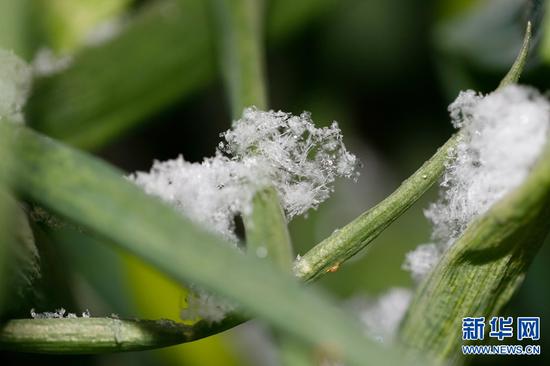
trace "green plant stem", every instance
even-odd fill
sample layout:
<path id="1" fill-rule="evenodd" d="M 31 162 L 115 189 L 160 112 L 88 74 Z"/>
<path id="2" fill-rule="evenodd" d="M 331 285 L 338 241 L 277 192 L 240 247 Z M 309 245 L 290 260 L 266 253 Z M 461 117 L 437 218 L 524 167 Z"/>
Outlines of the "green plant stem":
<path id="1" fill-rule="evenodd" d="M 399 186 L 397 190 L 381 202 L 323 240 L 295 262 L 294 269 L 295 275 L 305 281 L 311 281 L 324 274 L 331 268 L 338 266 L 361 250 L 379 235 L 386 228 L 417 201 L 440 177 L 444 169 L 449 153 L 457 143 L 460 135 L 456 134 L 452 137 L 427 161 L 412 175 Z"/>
<path id="2" fill-rule="evenodd" d="M 293 261 L 293 256 L 291 242 L 284 213 L 280 205 L 277 192 L 272 188 L 266 188 L 256 193 L 253 199 L 252 206 L 252 212 L 248 215 L 244 215 L 243 220 L 246 231 L 247 250 L 252 255 L 274 262 L 277 267 L 286 272 L 290 272 Z"/>
<path id="3" fill-rule="evenodd" d="M 267 103 L 266 80 L 264 74 L 263 44 L 262 39 L 263 34 L 262 17 L 264 1 L 260 0 L 214 0 L 219 34 L 217 38 L 221 41 L 218 47 L 220 55 L 221 66 L 234 120 L 238 119 L 245 108 L 254 106 L 260 109 L 267 109 Z M 293 251 L 286 218 L 280 202 L 277 190 L 272 187 L 267 187 L 256 192 L 252 200 L 252 209 L 250 213 L 244 213 L 242 217 L 246 235 L 246 244 L 248 254 L 273 263 L 283 272 L 288 273 L 292 272 Z M 272 333 L 285 345 L 295 338 L 277 330 Z"/>
<path id="4" fill-rule="evenodd" d="M 217 21 L 218 35 L 217 39 L 221 40 L 218 45 L 219 58 L 230 102 L 233 118 L 239 118 L 245 108 L 253 105 L 260 109 L 265 109 L 267 105 L 264 70 L 263 47 L 263 23 L 262 19 L 263 7 L 263 0 L 213 0 L 214 10 Z"/>
<path id="5" fill-rule="evenodd" d="M 266 81 L 264 75 L 264 64 L 262 43 L 262 19 L 263 1 L 253 0 L 216 0 L 212 2 L 220 40 L 218 46 L 220 63 L 234 120 L 238 119 L 245 108 L 252 106 L 262 109 L 267 108 L 266 91 Z M 252 211 L 242 216 L 246 234 L 247 251 L 250 255 L 263 257 L 274 262 L 282 270 L 289 272 L 292 267 L 293 256 L 290 237 L 285 216 L 280 204 L 277 191 L 270 186 L 257 192 L 252 201 Z"/>
<path id="6" fill-rule="evenodd" d="M 240 253 L 216 236 L 197 228 L 172 208 L 146 193 L 122 177 L 122 173 L 97 159 L 44 137 L 28 129 L 8 122 L 0 121 L 0 133 L 15 144 L 16 165 L 7 172 L 0 158 L 0 170 L 21 196 L 36 202 L 93 234 L 97 235 L 145 260 L 179 282 L 192 282 L 240 304 L 251 315 L 265 319 L 278 330 L 290 333 L 310 345 L 329 346 L 338 350 L 350 364 L 361 365 L 368 359 L 375 363 L 383 362 L 397 364 L 403 361 L 399 355 L 385 351 L 366 337 L 360 327 L 325 296 L 314 289 L 305 287 L 272 266 Z"/>
<path id="7" fill-rule="evenodd" d="M 0 0 L 0 48 L 12 51 L 26 60 L 31 60 L 36 41 L 34 38 L 35 28 L 31 9 L 33 4 L 31 0 L 20 0 L 15 2 L 7 0 Z"/>
<path id="8" fill-rule="evenodd" d="M 528 20 L 526 28 L 522 46 L 520 50 L 519 54 L 514 63 L 509 71 L 501 81 L 499 88 L 515 83 L 518 81 L 527 61 L 527 58 L 531 42 L 532 32 L 532 24 Z"/>
<path id="9" fill-rule="evenodd" d="M 443 172 L 449 153 L 456 145 L 461 135 L 458 133 L 453 136 L 420 168 L 410 177 L 402 183 L 398 189 L 380 203 L 325 239 L 310 250 L 300 259 L 295 262 L 294 269 L 295 275 L 305 281 L 309 281 L 322 275 L 332 268 L 336 268 L 342 263 L 353 256 L 371 242 L 387 227 L 409 208 L 437 181 Z M 531 23 L 527 22 L 523 44 L 513 65 L 501 82 L 499 88 L 518 82 L 528 57 L 531 38 Z"/>
<path id="10" fill-rule="evenodd" d="M 0 328 L 0 348 L 5 350 L 36 353 L 91 354 L 108 352 L 137 351 L 158 348 L 188 342 L 209 336 L 230 328 L 240 323 L 240 317 L 230 316 L 214 326 L 204 321 L 191 325 L 187 325 L 167 320 L 139 320 L 108 318 L 80 318 L 20 319 L 10 320 Z"/>

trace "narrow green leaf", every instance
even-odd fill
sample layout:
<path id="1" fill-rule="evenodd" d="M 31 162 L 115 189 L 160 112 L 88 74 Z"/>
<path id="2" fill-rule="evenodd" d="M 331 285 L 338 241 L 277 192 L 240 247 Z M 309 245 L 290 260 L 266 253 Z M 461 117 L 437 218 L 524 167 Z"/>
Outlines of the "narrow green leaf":
<path id="1" fill-rule="evenodd" d="M 295 274 L 307 282 L 322 275 L 332 268 L 336 268 L 342 263 L 353 256 L 371 242 L 386 228 L 409 208 L 438 180 L 444 170 L 444 165 L 448 158 L 449 151 L 455 147 L 460 135 L 455 134 L 420 168 L 410 177 L 402 183 L 400 187 L 389 196 L 373 208 L 367 211 L 341 229 L 336 231 L 330 236 L 314 247 L 295 263 Z M 500 83 L 499 88 L 518 81 L 525 65 L 528 55 L 531 37 L 531 23 L 528 21 L 522 47 L 512 67 Z"/>
<path id="2" fill-rule="evenodd" d="M 63 0 L 34 0 L 35 11 L 39 14 L 38 20 L 48 45 L 56 51 L 64 53 L 72 51 L 82 45 L 92 30 L 103 22 L 109 21 L 122 14 L 130 4 L 132 0 L 103 0 L 85 1 Z"/>
<path id="3" fill-rule="evenodd" d="M 159 0 L 147 5 L 136 14 L 131 15 L 127 26 L 117 37 L 103 44 L 83 49 L 77 53 L 68 69 L 57 74 L 37 79 L 27 110 L 29 124 L 41 132 L 79 147 L 89 149 L 96 149 L 114 140 L 126 131 L 167 107 L 199 90 L 212 80 L 216 73 L 213 36 L 209 24 L 206 0 Z M 305 24 L 319 14 L 308 9 L 317 7 L 316 2 L 309 1 L 299 6 L 303 10 L 299 20 Z M 245 52 L 261 55 L 261 49 L 244 45 Z M 297 5 L 286 1 L 276 9 L 293 8 Z M 273 38 L 277 38 L 277 33 L 289 33 L 286 29 L 274 30 Z M 284 11 L 275 16 L 284 23 L 286 15 Z M 253 102 L 260 107 L 264 107 L 257 101 Z M 238 16 L 250 16 L 246 12 Z"/>
<path id="4" fill-rule="evenodd" d="M 318 244 L 297 260 L 294 266 L 295 275 L 305 281 L 311 281 L 326 273 L 332 268 L 336 268 L 342 263 L 350 258 L 370 243 L 392 223 L 418 200 L 439 178 L 444 170 L 444 165 L 448 158 L 449 152 L 457 143 L 459 134 L 452 137 L 427 161 L 412 175 L 406 180 L 388 197 L 371 209 L 365 212 L 351 222 L 335 232 Z"/>
<path id="5" fill-rule="evenodd" d="M 310 288 L 305 288 L 269 264 L 241 254 L 215 236 L 196 228 L 173 209 L 145 193 L 122 177 L 120 172 L 100 161 L 12 123 L 0 122 L 0 133 L 15 142 L 18 170 L 11 169 L 6 175 L 20 194 L 41 204 L 92 233 L 106 238 L 147 261 L 178 281 L 191 281 L 239 303 L 251 313 L 267 320 L 276 328 L 316 346 L 335 348 L 353 364 L 364 364 L 367 360 L 375 364 L 382 362 L 397 364 L 403 361 L 397 354 L 383 351 L 365 336 L 361 329 L 325 296 Z M 0 168 L 6 168 L 0 159 Z M 71 341 L 78 344 L 78 338 Z"/>
<path id="6" fill-rule="evenodd" d="M 293 259 L 293 252 L 290 238 L 284 213 L 279 202 L 278 193 L 272 188 L 267 188 L 256 193 L 253 199 L 252 210 L 251 214 L 243 216 L 244 225 L 246 230 L 246 240 L 248 252 L 257 257 L 271 260 L 282 270 L 289 272 L 292 267 Z"/>
<path id="7" fill-rule="evenodd" d="M 228 317 L 214 327 L 202 321 L 194 325 L 186 325 L 168 320 L 139 320 L 108 318 L 75 318 L 23 319 L 10 320 L 0 328 L 0 349 L 14 351 L 35 353 L 72 354 L 94 354 L 108 352 L 137 351 L 158 348 L 196 340 L 230 328 L 238 323 L 240 319 L 233 317 Z"/>
<path id="8" fill-rule="evenodd" d="M 242 113 L 243 109 L 254 105 L 260 109 L 266 109 L 267 101 L 264 75 L 262 18 L 263 12 L 263 0 L 215 0 L 213 4 L 217 20 L 218 32 L 216 39 L 219 39 L 218 48 L 220 55 L 219 59 L 228 92 L 233 117 L 238 118 Z"/>
<path id="9" fill-rule="evenodd" d="M 529 176 L 523 184 L 494 205 L 485 215 L 473 222 L 457 241 L 444 255 L 442 259 L 416 292 L 415 296 L 402 325 L 400 336 L 402 343 L 415 352 L 429 353 L 431 357 L 442 363 L 460 358 L 461 332 L 461 322 L 464 317 L 487 317 L 499 315 L 521 284 L 534 257 L 550 230 L 550 167 L 548 163 L 550 156 L 550 142 L 546 147 Z M 522 48 L 512 68 L 499 85 L 500 88 L 518 81 L 527 58 L 531 36 L 531 24 L 529 21 Z"/>
<path id="10" fill-rule="evenodd" d="M 206 14 L 206 3 L 201 0 L 161 0 L 148 6 L 128 24 L 119 36 L 100 46 L 87 48 L 77 54 L 71 66 L 63 72 L 36 80 L 34 90 L 27 107 L 28 121 L 35 129 L 79 147 L 96 148 L 117 136 L 132 126 L 175 101 L 188 95 L 213 78 L 214 66 L 211 39 Z"/>
<path id="11" fill-rule="evenodd" d="M 262 39 L 262 19 L 263 1 L 249 0 L 214 0 L 213 4 L 216 15 L 218 32 L 219 63 L 224 75 L 225 85 L 234 119 L 239 118 L 245 107 L 254 106 L 261 109 L 267 108 Z M 291 242 L 284 213 L 281 207 L 276 189 L 267 188 L 256 193 L 253 199 L 252 212 L 242 217 L 246 232 L 247 250 L 252 255 L 271 260 L 280 268 L 286 271 L 290 271 L 293 259 Z"/>
<path id="12" fill-rule="evenodd" d="M 9 248 L 8 244 L 12 239 L 11 222 L 9 213 L 10 211 L 10 204 L 6 184 L 1 178 L 4 174 L 0 171 L 0 315 L 4 310 L 4 306 L 7 295 L 8 279 L 7 281 L 9 257 Z M 10 163 L 10 159 L 9 151 L 6 143 L 0 135 L 0 157 L 6 161 L 5 165 Z"/>
<path id="13" fill-rule="evenodd" d="M 29 60 L 32 56 L 34 41 L 33 37 L 34 33 L 34 29 L 32 21 L 32 4 L 31 0 L 20 0 L 16 1 L 10 0 L 0 0 L 0 48 L 6 49 L 12 51 L 24 59 Z"/>
<path id="14" fill-rule="evenodd" d="M 38 276 L 39 258 L 33 234 L 26 213 L 13 196 L 7 179 L 3 178 L 8 170 L 14 169 L 11 144 L 5 136 L 0 135 L 0 157 L 3 161 L 0 165 L 0 315 L 17 310 L 24 297 L 30 293 L 34 281 Z"/>
<path id="15" fill-rule="evenodd" d="M 530 21 L 527 22 L 526 30 L 522 46 L 518 55 L 514 63 L 509 71 L 502 80 L 498 88 L 501 88 L 508 85 L 518 82 L 527 60 L 528 55 L 531 41 L 532 31 L 532 26 Z"/>
<path id="16" fill-rule="evenodd" d="M 500 314 L 520 285 L 533 258 L 550 230 L 550 145 L 548 143 L 532 172 L 523 184 L 494 205 L 484 216 L 469 225 L 468 229 L 446 253 L 435 269 L 423 283 L 417 292 L 402 326 L 401 335 L 402 342 L 412 349 L 428 353 L 440 361 L 456 358 L 460 351 L 461 339 L 461 322 L 463 317 L 495 316 Z"/>

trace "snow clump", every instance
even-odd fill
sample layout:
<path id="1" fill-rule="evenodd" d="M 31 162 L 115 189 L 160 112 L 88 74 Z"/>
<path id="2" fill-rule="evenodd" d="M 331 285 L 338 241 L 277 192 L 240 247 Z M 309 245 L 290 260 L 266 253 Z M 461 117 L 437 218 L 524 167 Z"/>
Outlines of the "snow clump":
<path id="1" fill-rule="evenodd" d="M 204 159 L 202 163 L 189 163 L 181 156 L 176 159 L 163 162 L 155 161 L 150 172 L 137 172 L 129 177 L 148 193 L 157 196 L 171 203 L 187 217 L 193 221 L 222 235 L 227 239 L 236 242 L 234 220 L 235 216 L 250 214 L 252 197 L 257 190 L 270 186 L 277 190 L 284 210 L 289 220 L 314 208 L 327 199 L 333 189 L 332 185 L 337 177 L 356 177 L 357 158 L 344 147 L 341 131 L 335 121 L 330 127 L 316 128 L 309 113 L 294 116 L 286 112 L 264 111 L 248 107 L 232 129 L 220 134 L 225 140 L 219 144 L 214 157 Z"/>
<path id="2" fill-rule="evenodd" d="M 435 266 L 444 251 L 454 243 L 466 229 L 470 222 L 484 214 L 489 208 L 524 181 L 540 154 L 547 140 L 550 124 L 550 105 L 547 99 L 531 87 L 511 85 L 484 96 L 470 90 L 460 93 L 457 99 L 448 107 L 454 127 L 461 130 L 461 139 L 452 153 L 452 159 L 447 165 L 441 184 L 440 198 L 425 211 L 426 216 L 433 224 L 432 243 L 422 245 L 408 254 L 403 267 L 411 272 L 413 278 L 419 282 Z"/>

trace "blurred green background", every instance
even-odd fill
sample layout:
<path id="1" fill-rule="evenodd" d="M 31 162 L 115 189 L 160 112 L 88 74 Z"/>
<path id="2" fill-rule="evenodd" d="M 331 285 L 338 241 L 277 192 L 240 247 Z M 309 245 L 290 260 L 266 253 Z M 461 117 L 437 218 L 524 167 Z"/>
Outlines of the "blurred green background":
<path id="1" fill-rule="evenodd" d="M 468 88 L 488 92 L 495 88 L 517 55 L 527 19 L 532 19 L 535 28 L 531 57 L 522 81 L 544 91 L 550 88 L 550 22 L 545 18 L 544 1 L 516 0 L 338 0 L 265 0 L 265 50 L 270 107 L 296 113 L 308 110 L 320 126 L 337 120 L 344 131 L 346 145 L 363 161 L 359 183 L 339 182 L 332 197 L 316 211 L 291 223 L 291 233 L 298 255 L 388 195 L 452 134 L 446 108 L 460 90 Z M 40 69 L 38 55 L 46 57 L 45 66 L 57 65 L 60 71 L 39 74 L 27 110 L 27 121 L 34 128 L 94 153 L 128 172 L 149 169 L 154 159 L 165 160 L 181 155 L 194 162 L 212 154 L 222 131 L 228 129 L 231 121 L 216 57 L 216 37 L 212 17 L 212 0 L 0 0 L 0 47 L 11 49 Z M 177 319 L 184 294 L 179 286 L 130 255 L 120 253 L 71 227 L 49 228 L 38 221 L 33 224 L 35 240 L 40 251 L 43 274 L 33 294 L 18 296 L 6 315 L 27 317 L 31 306 L 42 312 L 64 307 L 71 311 L 90 309 L 92 314 Z M 256 321 L 215 337 L 158 351 L 98 356 L 41 356 L 1 353 L 2 365 L 45 364 L 130 365 L 281 365 L 281 351 L 269 329 Z M 408 274 L 400 268 L 406 252 L 429 239 L 430 227 L 422 212 L 438 193 L 434 189 L 358 256 L 319 282 L 326 290 L 345 301 L 358 295 L 375 296 L 394 286 L 412 287 Z M 541 341 L 543 356 L 534 358 L 484 357 L 473 360 L 474 365 L 547 365 L 546 346 L 550 345 L 546 318 L 550 313 L 549 269 L 550 247 L 548 241 L 537 257 L 522 288 L 508 310 L 511 316 L 541 316 L 542 322 Z"/>

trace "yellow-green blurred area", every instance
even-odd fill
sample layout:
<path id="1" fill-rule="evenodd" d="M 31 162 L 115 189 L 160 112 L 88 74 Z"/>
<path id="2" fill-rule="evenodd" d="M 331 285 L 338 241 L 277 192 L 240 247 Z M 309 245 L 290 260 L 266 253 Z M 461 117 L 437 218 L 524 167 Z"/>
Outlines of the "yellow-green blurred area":
<path id="1" fill-rule="evenodd" d="M 544 0 L 266 0 L 264 8 L 265 49 L 270 107 L 296 113 L 308 110 L 320 126 L 337 120 L 344 132 L 345 143 L 364 162 L 358 182 L 339 182 L 331 198 L 306 217 L 297 218 L 289 225 L 296 254 L 301 254 L 392 192 L 400 182 L 417 169 L 452 133 L 446 108 L 460 90 L 469 88 L 485 92 L 493 90 L 512 63 L 520 47 L 527 19 L 533 21 L 534 33 L 531 55 L 522 82 L 546 91 L 550 88 L 550 18 L 545 17 Z M 0 47 L 11 49 L 32 63 L 39 51 L 46 49 L 56 58 L 69 57 L 74 63 L 52 75 L 39 76 L 29 106 L 28 125 L 90 151 L 128 172 L 149 169 L 154 159 L 163 160 L 182 156 L 194 162 L 213 154 L 221 132 L 229 128 L 231 122 L 216 55 L 216 34 L 212 17 L 213 0 L 0 0 Z M 122 317 L 178 319 L 186 290 L 128 253 L 115 252 L 111 246 L 68 225 L 52 228 L 37 221 L 32 224 L 43 272 L 34 294 L 18 297 L 3 311 L 11 316 L 28 317 L 31 306 L 40 312 L 63 307 L 76 313 L 89 309 L 94 316 L 117 314 Z M 208 339 L 156 351 L 95 356 L 41 356 L 1 353 L 2 365 L 50 364 L 113 365 L 282 365 L 282 353 L 295 351 L 281 349 L 266 325 L 253 322 Z M 345 302 L 357 296 L 375 296 L 392 287 L 410 287 L 414 285 L 401 266 L 406 252 L 430 239 L 430 226 L 422 212 L 438 193 L 435 188 L 360 254 L 320 280 L 322 288 Z M 507 311 L 513 316 L 540 316 L 543 356 L 530 358 L 484 357 L 473 360 L 476 365 L 548 364 L 545 353 L 550 335 L 547 319 L 550 314 L 549 268 L 550 246 L 547 241 L 534 262 L 522 288 Z M 117 87 L 94 89 L 101 81 Z M 66 128 L 59 122 L 67 119 L 72 124 Z M 170 39 L 162 48 L 155 43 Z M 69 131 L 80 136 L 72 140 Z M 125 98 L 126 89 L 134 93 Z"/>

